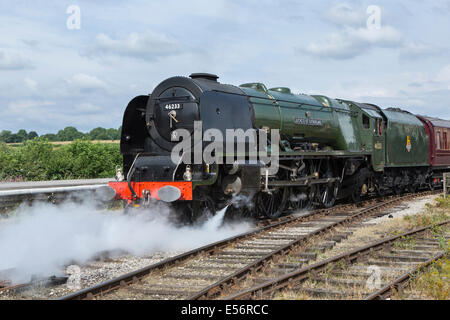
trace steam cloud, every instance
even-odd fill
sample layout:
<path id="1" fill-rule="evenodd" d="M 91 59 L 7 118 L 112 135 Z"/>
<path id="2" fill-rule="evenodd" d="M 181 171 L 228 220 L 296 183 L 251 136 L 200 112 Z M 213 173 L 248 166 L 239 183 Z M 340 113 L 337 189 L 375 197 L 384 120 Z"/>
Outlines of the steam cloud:
<path id="1" fill-rule="evenodd" d="M 308 196 L 304 193 L 300 193 L 296 195 L 292 194 L 290 196 L 289 200 L 293 202 L 297 202 L 301 200 L 307 200 Z"/>
<path id="2" fill-rule="evenodd" d="M 255 193 L 252 193 L 248 195 L 243 194 L 233 195 L 232 199 L 232 203 L 233 207 L 238 208 L 246 207 L 249 208 L 253 208 L 254 206 L 253 200 L 254 194 Z"/>
<path id="3" fill-rule="evenodd" d="M 250 224 L 222 224 L 226 207 L 213 216 L 209 216 L 201 225 L 177 226 L 169 220 L 169 208 L 158 202 L 149 209 L 126 215 L 119 211 L 98 211 L 93 204 L 86 203 L 82 205 L 70 202 L 59 205 L 43 204 L 31 206 L 21 206 L 13 216 L 0 222 L 0 271 L 14 268 L 13 282 L 20 282 L 29 281 L 31 276 L 44 277 L 63 274 L 64 267 L 71 263 L 83 264 L 91 260 L 94 255 L 102 251 L 123 250 L 134 255 L 150 254 L 159 251 L 177 251 L 188 250 L 244 232 L 250 229 Z"/>

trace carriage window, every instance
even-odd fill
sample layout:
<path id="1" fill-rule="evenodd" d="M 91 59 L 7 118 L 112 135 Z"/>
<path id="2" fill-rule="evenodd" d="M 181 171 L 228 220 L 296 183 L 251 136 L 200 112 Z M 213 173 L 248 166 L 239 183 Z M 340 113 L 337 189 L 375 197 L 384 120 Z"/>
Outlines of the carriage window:
<path id="1" fill-rule="evenodd" d="M 447 150 L 448 148 L 447 132 L 443 132 L 443 149 Z"/>
<path id="2" fill-rule="evenodd" d="M 441 138 L 440 140 L 441 136 L 441 135 L 439 131 L 437 132 L 436 141 L 436 147 L 437 149 L 441 149 L 441 143 L 440 145 Z"/>
<path id="3" fill-rule="evenodd" d="M 364 114 L 362 116 L 363 127 L 366 129 L 369 129 L 370 127 L 370 118 Z"/>

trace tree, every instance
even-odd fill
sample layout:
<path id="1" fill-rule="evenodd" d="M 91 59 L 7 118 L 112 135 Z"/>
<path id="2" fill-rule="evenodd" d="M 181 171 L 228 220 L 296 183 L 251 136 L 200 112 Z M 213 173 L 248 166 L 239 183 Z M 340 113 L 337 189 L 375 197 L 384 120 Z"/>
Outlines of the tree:
<path id="1" fill-rule="evenodd" d="M 11 138 L 9 140 L 10 143 L 17 143 L 21 142 L 21 140 L 20 136 L 19 136 L 15 133 L 14 132 L 11 136 Z"/>
<path id="2" fill-rule="evenodd" d="M 43 138 L 53 142 L 56 141 L 58 141 L 58 138 L 56 134 L 46 134 L 40 137 Z"/>
<path id="3" fill-rule="evenodd" d="M 28 134 L 28 138 L 26 139 L 31 140 L 35 138 L 39 136 L 38 135 L 35 131 L 30 131 Z"/>
<path id="4" fill-rule="evenodd" d="M 89 134 L 91 136 L 92 140 L 109 140 L 110 138 L 106 129 L 105 128 L 97 127 L 90 131 Z"/>
<path id="5" fill-rule="evenodd" d="M 51 133 L 42 135 L 41 137 L 53 142 L 58 141 L 72 141 L 77 139 L 94 140 L 120 140 L 121 136 L 122 126 L 117 129 L 113 128 L 105 129 L 107 128 L 98 127 L 93 129 L 88 133 L 84 133 L 79 131 L 74 127 L 69 126 L 61 130 L 59 130 L 57 134 L 51 134 Z M 13 133 L 7 130 L 0 131 L 0 142 L 10 143 L 14 143 L 23 142 L 39 137 L 36 131 L 30 131 L 29 133 L 24 129 L 20 129 L 17 133 Z"/>
<path id="6" fill-rule="evenodd" d="M 63 129 L 58 131 L 57 136 L 59 141 L 72 141 L 77 139 L 81 139 L 85 136 L 84 135 L 83 133 L 78 131 L 76 128 L 72 127 L 67 127 Z"/>
<path id="7" fill-rule="evenodd" d="M 12 132 L 8 130 L 3 130 L 2 132 L 1 130 L 0 137 L 0 141 L 7 143 L 10 143 L 11 141 L 12 136 Z"/>
<path id="8" fill-rule="evenodd" d="M 109 140 L 116 140 L 120 139 L 119 133 L 118 130 L 114 129 L 115 128 L 111 128 L 107 130 L 109 138 L 111 139 Z"/>
<path id="9" fill-rule="evenodd" d="M 20 129 L 17 133 L 17 135 L 16 133 L 17 139 L 18 141 L 15 142 L 23 142 L 27 140 L 28 138 L 28 134 L 25 129 Z"/>

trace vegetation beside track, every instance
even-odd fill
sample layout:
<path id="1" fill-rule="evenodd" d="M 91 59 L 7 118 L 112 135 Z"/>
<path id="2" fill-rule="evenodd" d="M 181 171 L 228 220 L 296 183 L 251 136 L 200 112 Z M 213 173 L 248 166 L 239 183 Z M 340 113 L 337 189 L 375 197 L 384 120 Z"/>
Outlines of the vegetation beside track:
<path id="1" fill-rule="evenodd" d="M 412 295 L 415 299 L 432 300 L 450 300 L 450 270 L 449 251 L 447 248 L 445 257 L 440 259 L 424 270 L 413 276 L 409 283 L 408 294 L 397 293 L 394 297 L 396 299 L 410 299 Z"/>
<path id="2" fill-rule="evenodd" d="M 441 196 L 435 199 L 435 203 L 431 204 L 427 202 L 425 211 L 419 214 L 413 215 L 408 215 L 404 216 L 404 220 L 407 222 L 410 229 L 424 226 L 435 225 L 446 220 L 450 219 L 450 196 L 445 197 Z"/>
<path id="3" fill-rule="evenodd" d="M 446 300 L 450 299 L 450 263 L 449 259 L 450 255 L 450 242 L 443 237 L 441 228 L 434 227 L 433 232 L 439 241 L 441 246 L 446 252 L 443 258 L 435 262 L 430 266 L 421 271 L 415 275 L 410 282 L 407 294 L 398 293 L 394 298 L 399 299 L 408 299 L 412 296 L 419 299 L 436 300 Z M 418 227 L 428 225 L 435 225 L 450 218 L 450 195 L 445 198 L 440 196 L 433 205 L 428 204 L 426 210 L 423 214 L 404 217 L 411 227 Z"/>
<path id="4" fill-rule="evenodd" d="M 4 143 L 0 143 L 0 181 L 27 181 L 50 180 L 102 178 L 113 177 L 117 166 L 121 166 L 122 160 L 119 144 L 109 143 L 96 143 L 86 140 L 76 140 L 69 144 L 59 145 L 54 145 L 45 138 L 37 138 L 27 141 L 17 146 L 9 146 Z"/>

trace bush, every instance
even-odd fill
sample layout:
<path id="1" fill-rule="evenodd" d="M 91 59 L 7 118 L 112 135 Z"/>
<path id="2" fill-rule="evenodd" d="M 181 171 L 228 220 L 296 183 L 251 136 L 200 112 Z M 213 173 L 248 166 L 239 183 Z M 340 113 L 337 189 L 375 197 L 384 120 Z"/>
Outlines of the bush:
<path id="1" fill-rule="evenodd" d="M 72 179 L 113 177 L 115 173 L 115 167 L 122 165 L 122 157 L 120 151 L 119 144 L 109 144 L 93 143 L 89 141 L 81 140 L 77 140 L 70 144 L 57 147 L 53 146 L 46 138 L 36 138 L 35 139 L 27 141 L 22 145 L 14 147 L 10 147 L 3 143 L 0 143 L 0 180 L 5 181 L 26 180 L 30 181 L 35 180 L 49 180 Z"/>
<path id="2" fill-rule="evenodd" d="M 78 140 L 67 146 L 68 156 L 72 158 L 72 172 L 79 174 L 82 177 L 98 177 L 96 178 L 110 177 L 114 176 L 116 166 L 121 164 L 121 156 L 118 145 L 94 143 L 87 141 Z"/>

